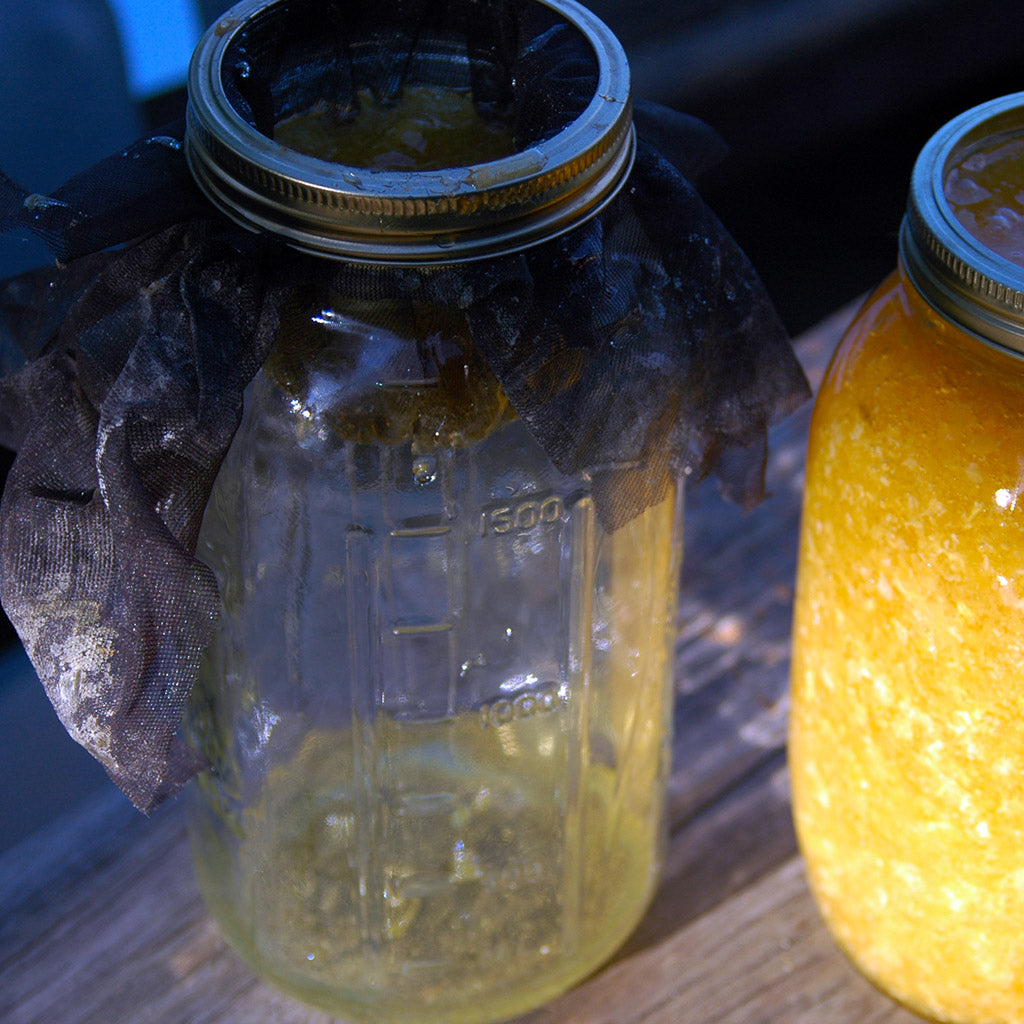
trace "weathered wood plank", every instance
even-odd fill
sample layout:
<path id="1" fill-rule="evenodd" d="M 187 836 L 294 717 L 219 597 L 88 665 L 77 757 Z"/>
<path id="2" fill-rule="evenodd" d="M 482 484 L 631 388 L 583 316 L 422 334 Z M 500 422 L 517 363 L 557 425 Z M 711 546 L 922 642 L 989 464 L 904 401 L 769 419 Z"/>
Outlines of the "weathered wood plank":
<path id="1" fill-rule="evenodd" d="M 712 1024 L 918 1024 L 922 1019 L 895 1004 L 862 978 L 834 946 L 812 905 L 799 859 L 790 858 L 779 868 L 707 914 L 630 959 L 615 963 L 585 984 L 520 1022 L 524 1024 L 674 1024 L 691 1021 Z"/>
<path id="2" fill-rule="evenodd" d="M 712 480 L 703 481 L 688 494 L 676 669 L 679 692 L 675 714 L 674 770 L 670 786 L 669 814 L 676 827 L 782 747 L 785 741 L 791 618 L 807 431 L 811 412 L 809 404 L 772 430 L 767 480 L 770 497 L 749 513 L 721 499 Z M 817 388 L 838 338 L 856 309 L 851 305 L 799 339 L 796 348 L 813 388 Z"/>
<path id="3" fill-rule="evenodd" d="M 711 804 L 671 836 L 659 888 L 645 917 L 619 956 L 627 957 L 660 941 L 775 868 L 796 853 L 796 840 L 793 832 L 784 752 L 777 751 L 720 799 Z"/>

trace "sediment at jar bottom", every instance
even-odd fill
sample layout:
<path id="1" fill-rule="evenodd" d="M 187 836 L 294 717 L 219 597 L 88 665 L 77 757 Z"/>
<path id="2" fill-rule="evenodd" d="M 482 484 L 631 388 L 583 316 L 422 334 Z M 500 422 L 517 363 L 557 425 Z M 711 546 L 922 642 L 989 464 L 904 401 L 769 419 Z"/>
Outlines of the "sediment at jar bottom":
<path id="1" fill-rule="evenodd" d="M 599 966 L 630 933 L 650 900 L 658 870 L 660 821 L 649 792 L 634 799 L 612 764 L 592 763 L 583 770 L 576 798 L 569 790 L 565 744 L 543 719 L 482 729 L 479 714 L 465 713 L 446 723 L 413 725 L 383 718 L 373 729 L 373 749 L 387 752 L 387 772 L 375 781 L 377 805 L 369 820 L 355 753 L 366 740 L 346 730 L 318 730 L 308 735 L 295 756 L 270 772 L 261 803 L 242 814 L 238 839 L 209 818 L 215 803 L 198 794 L 191 823 L 194 854 L 203 895 L 234 946 L 256 971 L 290 994 L 348 1018 L 375 1022 L 408 1021 L 411 1006 L 418 1022 L 461 1024 L 501 1020 L 542 1004 Z M 656 773 L 654 744 L 650 777 Z"/>

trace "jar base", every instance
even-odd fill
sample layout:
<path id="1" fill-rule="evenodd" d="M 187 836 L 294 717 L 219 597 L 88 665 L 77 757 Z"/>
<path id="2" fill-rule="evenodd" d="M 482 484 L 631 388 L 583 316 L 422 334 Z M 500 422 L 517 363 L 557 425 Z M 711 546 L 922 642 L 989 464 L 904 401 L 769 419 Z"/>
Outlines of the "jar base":
<path id="1" fill-rule="evenodd" d="M 190 824 L 196 872 L 206 904 L 232 946 L 257 974 L 293 997 L 353 1021 L 405 1024 L 413 1007 L 417 1024 L 486 1024 L 529 1011 L 561 993 L 596 969 L 629 937 L 652 898 L 659 869 L 658 816 L 628 797 L 611 766 L 591 763 L 584 774 L 578 809 L 567 814 L 545 786 L 550 783 L 536 749 L 513 770 L 498 772 L 479 759 L 460 767 L 438 757 L 434 746 L 404 753 L 401 777 L 417 779 L 424 796 L 394 811 L 380 805 L 375 823 L 366 829 L 351 791 L 351 765 L 345 763 L 346 732 L 321 729 L 308 737 L 297 757 L 270 774 L 267 798 L 230 824 L 211 780 L 201 780 L 195 791 Z"/>

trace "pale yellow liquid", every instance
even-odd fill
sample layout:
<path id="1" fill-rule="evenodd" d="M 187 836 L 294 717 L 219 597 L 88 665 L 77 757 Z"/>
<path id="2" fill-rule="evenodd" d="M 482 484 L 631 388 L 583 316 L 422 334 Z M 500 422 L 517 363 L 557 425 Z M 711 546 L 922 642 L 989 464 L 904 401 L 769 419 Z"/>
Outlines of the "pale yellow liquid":
<path id="1" fill-rule="evenodd" d="M 204 895 L 232 942 L 255 969 L 295 996 L 352 1019 L 407 1022 L 414 1007 L 416 1022 L 497 1020 L 520 1013 L 565 989 L 604 960 L 632 930 L 650 897 L 658 866 L 658 751 L 654 729 L 646 750 L 636 750 L 631 772 L 616 772 L 597 749 L 571 766 L 564 731 L 569 707 L 556 704 L 526 720 L 485 726 L 479 713 L 463 713 L 448 723 L 412 724 L 381 719 L 369 738 L 386 757 L 377 786 L 380 797 L 373 829 L 360 828 L 361 796 L 353 773 L 351 732 L 319 730 L 309 734 L 293 758 L 268 774 L 263 802 L 241 816 L 240 852 L 224 848 L 220 829 L 193 828 L 197 868 Z M 368 877 L 376 888 L 359 897 Z"/>
<path id="2" fill-rule="evenodd" d="M 506 157 L 515 151 L 510 125 L 506 119 L 485 116 L 476 109 L 470 90 L 427 85 L 407 85 L 396 102 L 376 100 L 368 90 L 358 92 L 358 109 L 348 113 L 323 104 L 291 116 L 275 126 L 275 140 L 295 151 L 343 165 L 379 170 L 424 171 L 479 164 Z"/>

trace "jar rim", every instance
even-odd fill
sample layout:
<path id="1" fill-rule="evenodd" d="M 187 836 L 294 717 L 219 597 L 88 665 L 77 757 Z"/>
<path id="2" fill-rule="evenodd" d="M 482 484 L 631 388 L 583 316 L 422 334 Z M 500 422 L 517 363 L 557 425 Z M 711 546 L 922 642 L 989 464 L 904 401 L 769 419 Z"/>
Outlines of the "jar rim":
<path id="1" fill-rule="evenodd" d="M 982 338 L 1024 354 L 1024 269 L 982 243 L 959 221 L 947 197 L 946 180 L 951 167 L 969 151 L 985 141 L 1012 135 L 1024 137 L 1024 91 L 977 105 L 947 123 L 932 136 L 920 152 L 913 169 L 906 213 L 900 231 L 900 256 L 911 283 L 941 315 Z"/>
<path id="2" fill-rule="evenodd" d="M 224 85 L 223 64 L 239 34 L 271 16 L 287 16 L 291 0 L 242 0 L 211 26 L 196 47 L 190 66 L 185 153 L 192 174 L 203 193 L 226 215 L 250 230 L 274 232 L 296 248 L 324 256 L 364 262 L 415 265 L 456 262 L 518 251 L 550 239 L 591 218 L 618 194 L 632 167 L 635 151 L 629 66 L 621 44 L 604 23 L 575 0 L 528 0 L 551 11 L 584 37 L 595 57 L 596 85 L 586 109 L 554 135 L 511 155 L 474 165 L 436 170 L 387 171 L 337 164 L 289 149 L 258 131 L 235 107 Z"/>

